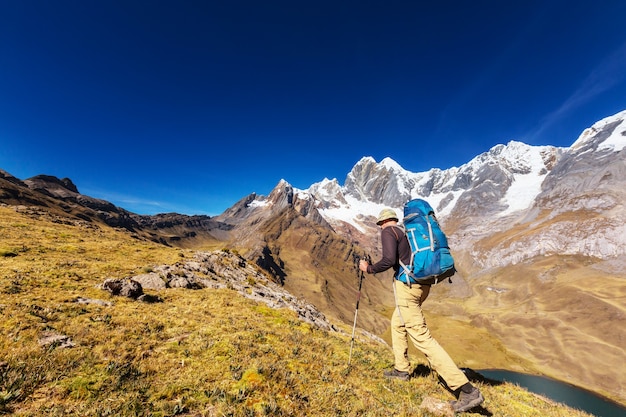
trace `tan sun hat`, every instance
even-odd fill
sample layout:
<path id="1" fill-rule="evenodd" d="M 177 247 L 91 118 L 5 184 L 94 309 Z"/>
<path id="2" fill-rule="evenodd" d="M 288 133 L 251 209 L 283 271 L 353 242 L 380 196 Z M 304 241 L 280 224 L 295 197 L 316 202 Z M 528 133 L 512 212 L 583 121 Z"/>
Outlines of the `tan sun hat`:
<path id="1" fill-rule="evenodd" d="M 379 214 L 376 224 L 379 225 L 388 220 L 393 219 L 397 221 L 399 219 L 398 218 L 395 211 L 394 210 L 389 208 L 384 208 Z"/>

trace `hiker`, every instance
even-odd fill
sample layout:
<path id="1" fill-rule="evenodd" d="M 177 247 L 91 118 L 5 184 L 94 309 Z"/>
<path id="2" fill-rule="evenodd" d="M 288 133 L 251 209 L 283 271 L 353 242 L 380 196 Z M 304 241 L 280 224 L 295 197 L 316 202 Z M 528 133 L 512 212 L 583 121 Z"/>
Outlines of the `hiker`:
<path id="1" fill-rule="evenodd" d="M 396 308 L 391 320 L 392 347 L 395 359 L 394 370 L 384 372 L 386 377 L 410 380 L 410 363 L 408 359 L 408 338 L 427 358 L 431 367 L 445 382 L 450 389 L 458 395 L 458 400 L 451 403 L 455 412 L 463 412 L 475 407 L 484 401 L 483 397 L 479 390 L 471 384 L 466 376 L 455 364 L 448 354 L 432 336 L 426 324 L 422 309 L 422 305 L 428 296 L 430 289 L 430 285 L 413 284 L 410 286 L 401 281 L 394 279 L 396 298 Z M 398 223 L 398 218 L 394 210 L 387 208 L 381 211 L 376 224 L 381 227 L 382 257 L 377 263 L 370 264 L 364 260 L 359 261 L 359 269 L 365 273 L 374 274 L 393 268 L 396 276 L 400 268 L 400 261 L 407 265 L 410 261 L 411 249 L 404 230 Z"/>

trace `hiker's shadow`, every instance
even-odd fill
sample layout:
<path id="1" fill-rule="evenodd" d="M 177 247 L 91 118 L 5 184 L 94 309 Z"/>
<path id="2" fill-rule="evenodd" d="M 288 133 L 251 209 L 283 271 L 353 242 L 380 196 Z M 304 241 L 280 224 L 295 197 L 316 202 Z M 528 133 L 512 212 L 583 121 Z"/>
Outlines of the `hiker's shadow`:
<path id="1" fill-rule="evenodd" d="M 481 415 L 491 417 L 495 415 L 493 413 L 482 406 L 478 406 L 476 407 L 466 411 L 466 413 L 480 414 Z"/>
<path id="2" fill-rule="evenodd" d="M 485 377 L 479 373 L 469 368 L 461 368 L 461 370 L 471 382 L 478 382 L 484 385 L 495 386 L 502 385 L 504 382 L 496 380 L 490 379 Z M 426 365 L 422 364 L 418 364 L 412 372 L 410 376 L 414 378 L 421 377 L 425 377 L 430 376 L 432 372 L 430 367 Z M 439 380 L 449 389 L 445 384 L 445 382 L 439 376 Z"/>
<path id="3" fill-rule="evenodd" d="M 461 368 L 462 371 L 467 377 L 471 382 L 478 382 L 484 385 L 494 386 L 498 386 L 503 384 L 504 382 L 488 378 L 470 368 Z"/>
<path id="4" fill-rule="evenodd" d="M 431 369 L 427 366 L 423 364 L 418 364 L 412 372 L 411 374 L 411 378 L 428 377 L 431 373 Z"/>

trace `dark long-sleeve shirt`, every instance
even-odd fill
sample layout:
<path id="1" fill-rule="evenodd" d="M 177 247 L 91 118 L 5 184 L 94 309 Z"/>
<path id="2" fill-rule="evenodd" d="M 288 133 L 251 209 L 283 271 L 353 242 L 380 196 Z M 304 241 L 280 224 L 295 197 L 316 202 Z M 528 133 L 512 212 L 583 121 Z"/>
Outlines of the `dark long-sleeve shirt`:
<path id="1" fill-rule="evenodd" d="M 410 263 L 411 250 L 403 229 L 396 226 L 388 226 L 381 230 L 382 258 L 377 262 L 368 266 L 367 273 L 376 273 L 383 272 L 391 268 L 397 273 L 400 266 L 400 259 L 406 265 Z"/>

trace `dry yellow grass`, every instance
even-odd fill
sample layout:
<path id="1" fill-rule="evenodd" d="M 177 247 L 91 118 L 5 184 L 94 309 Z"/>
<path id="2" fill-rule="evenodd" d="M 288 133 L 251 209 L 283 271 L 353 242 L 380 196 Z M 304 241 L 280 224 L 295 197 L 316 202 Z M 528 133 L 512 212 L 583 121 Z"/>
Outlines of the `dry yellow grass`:
<path id="1" fill-rule="evenodd" d="M 427 395 L 446 402 L 452 398 L 431 376 L 416 378 L 407 383 L 384 380 L 382 370 L 391 366 L 391 352 L 385 345 L 359 338 L 355 345 L 350 368 L 347 364 L 350 341 L 348 328 L 346 333 L 327 333 L 302 322 L 289 310 L 276 310 L 247 299 L 230 290 L 193 290 L 171 289 L 160 292 L 161 302 L 147 304 L 124 298 L 114 298 L 96 287 L 107 277 L 120 278 L 148 270 L 155 265 L 173 263 L 191 253 L 133 239 L 128 234 L 103 227 L 98 228 L 56 223 L 18 213 L 12 208 L 0 207 L 0 309 L 3 319 L 0 329 L 0 412 L 23 416 L 265 416 L 429 416 L 419 405 Z M 478 383 L 486 398 L 485 407 L 470 415 L 525 416 L 584 416 L 588 415 L 543 399 L 513 385 Z M 38 342 L 42 334 L 68 335 L 75 347 L 65 348 L 54 344 L 44 348 Z M 81 304 L 74 301 L 79 297 L 110 301 L 113 305 Z"/>

